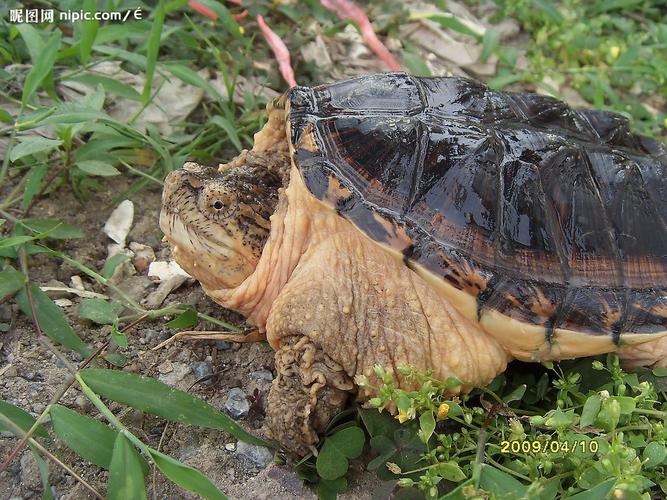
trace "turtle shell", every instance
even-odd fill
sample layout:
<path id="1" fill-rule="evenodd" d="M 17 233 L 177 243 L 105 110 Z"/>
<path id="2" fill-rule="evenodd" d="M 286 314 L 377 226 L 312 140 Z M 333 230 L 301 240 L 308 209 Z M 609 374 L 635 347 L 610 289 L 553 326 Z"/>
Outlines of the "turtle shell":
<path id="1" fill-rule="evenodd" d="M 477 81 L 461 78 L 419 78 L 391 72 L 311 88 L 297 87 L 286 94 L 288 127 L 294 158 L 309 191 L 376 241 L 402 253 L 406 265 L 420 269 L 475 299 L 477 319 L 491 309 L 520 322 L 543 326 L 548 340 L 557 328 L 594 335 L 606 335 L 618 344 L 621 334 L 667 333 L 667 155 L 662 143 L 630 132 L 626 118 L 610 112 L 571 109 L 563 102 L 543 95 L 494 91 Z"/>

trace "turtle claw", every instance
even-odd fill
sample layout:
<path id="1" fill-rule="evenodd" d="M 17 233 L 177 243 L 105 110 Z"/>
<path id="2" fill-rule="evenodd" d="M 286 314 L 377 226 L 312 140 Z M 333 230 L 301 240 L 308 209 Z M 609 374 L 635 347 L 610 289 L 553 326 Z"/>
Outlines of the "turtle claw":
<path id="1" fill-rule="evenodd" d="M 220 340 L 238 343 L 243 343 L 260 342 L 266 340 L 266 335 L 255 329 L 247 333 L 234 333 L 215 331 L 183 331 L 177 333 L 168 339 L 155 346 L 152 350 L 157 350 L 167 346 L 178 340 Z"/>

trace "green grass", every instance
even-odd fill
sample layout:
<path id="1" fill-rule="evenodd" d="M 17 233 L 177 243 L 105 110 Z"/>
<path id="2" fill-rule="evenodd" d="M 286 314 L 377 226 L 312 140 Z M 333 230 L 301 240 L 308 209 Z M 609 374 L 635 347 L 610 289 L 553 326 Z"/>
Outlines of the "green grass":
<path id="1" fill-rule="evenodd" d="M 518 52 L 513 48 L 497 47 L 496 52 L 502 64 L 498 75 L 490 83 L 496 85 L 516 81 L 534 84 L 558 95 L 550 82 L 575 88 L 593 107 L 620 112 L 632 120 L 635 129 L 645 134 L 664 138 L 667 134 L 667 20 L 664 9 L 664 2 L 629 0 L 566 0 L 557 5 L 545 0 L 495 0 L 498 7 L 495 21 L 507 16 L 514 17 L 533 40 L 526 48 L 527 67 L 522 71 L 517 68 Z"/>
<path id="2" fill-rule="evenodd" d="M 131 375 L 116 384 L 129 389 L 119 396 L 114 390 L 113 373 L 87 370 L 88 364 L 123 366 L 123 352 L 134 339 L 126 334 L 140 322 L 175 317 L 168 326 L 188 329 L 203 320 L 234 329 L 183 304 L 148 311 L 108 280 L 123 257 L 112 257 L 99 269 L 92 269 L 63 252 L 63 240 L 83 241 L 87 234 L 59 219 L 37 219 L 31 215 L 36 201 L 61 190 L 71 190 L 81 201 L 92 200 L 113 176 L 125 176 L 131 184 L 115 201 L 155 184 L 190 157 L 212 165 L 252 145 L 252 135 L 263 125 L 265 99 L 248 90 L 231 100 L 241 79 L 254 80 L 272 89 L 285 90 L 268 49 L 251 18 L 263 14 L 291 50 L 298 83 L 308 86 L 332 79 L 319 65 L 303 62 L 298 50 L 315 39 L 314 22 L 326 38 L 347 27 L 316 0 L 293 5 L 264 0 L 248 1 L 252 16 L 236 22 L 223 2 L 202 1 L 220 16 L 215 23 L 187 8 L 185 0 L 132 3 L 142 8 L 143 17 L 123 23 L 90 22 L 10 25 L 7 5 L 0 8 L 0 137 L 8 146 L 0 171 L 0 301 L 13 301 L 34 324 L 41 347 L 56 354 L 72 373 L 57 395 L 76 382 L 106 423 L 64 409 L 55 397 L 37 420 L 16 407 L 0 402 L 0 429 L 11 431 L 28 443 L 40 469 L 46 499 L 50 490 L 46 458 L 67 469 L 39 441 L 54 436 L 87 461 L 109 470 L 108 496 L 114 498 L 143 495 L 148 462 L 177 484 L 208 498 L 221 498 L 222 493 L 198 472 L 148 446 L 118 420 L 101 397 L 187 424 L 227 430 L 241 440 L 254 440 L 223 415 L 188 394 L 170 391 L 157 382 Z M 317 458 L 307 457 L 294 467 L 305 480 L 316 484 L 321 497 L 330 498 L 346 489 L 349 463 L 364 456 L 365 468 L 401 485 L 403 498 L 519 497 L 542 498 L 583 494 L 577 498 L 602 498 L 620 489 L 627 498 L 648 498 L 649 492 L 665 493 L 665 372 L 624 374 L 612 356 L 592 374 L 591 360 L 545 368 L 515 369 L 459 400 L 447 399 L 441 382 L 407 371 L 422 388 L 413 392 L 398 391 L 386 374 L 375 406 L 395 401 L 404 423 L 376 410 L 350 409 L 332 423 Z M 498 72 L 488 82 L 494 87 L 556 91 L 552 85 L 575 88 L 590 105 L 625 113 L 639 131 L 664 139 L 667 95 L 667 30 L 663 6 L 656 0 L 567 0 L 556 5 L 545 0 L 496 1 L 495 21 L 510 15 L 520 23 L 526 43 L 501 42 L 493 29 L 481 37 L 455 17 L 427 12 L 444 27 L 483 45 L 482 59 L 498 57 Z M 106 343 L 97 352 L 82 340 L 60 308 L 38 288 L 29 271 L 36 254 L 63 261 L 120 298 L 115 300 L 87 299 L 79 303 L 80 319 L 112 328 Z M 205 97 L 189 117 L 173 125 L 171 134 L 139 123 L 166 81 L 180 81 L 203 91 Z M 402 2 L 379 0 L 368 2 L 367 11 L 383 34 L 399 39 L 398 30 L 412 15 Z M 574 443 L 597 444 L 598 450 L 512 451 L 512 443 Z M 136 88 L 94 71 L 97 64 L 113 62 L 139 79 Z M 414 74 L 430 73 L 417 48 L 406 44 L 397 54 Z M 74 82 L 89 85 L 90 91 L 81 100 L 65 101 L 58 86 Z M 110 104 L 122 98 L 137 108 L 126 121 L 109 115 Z M 86 360 L 74 367 L 60 351 L 75 350 Z M 49 3 L 56 9 L 74 8 L 69 0 Z M 215 70 L 222 86 L 213 86 L 208 79 Z M 85 0 L 84 9 L 95 9 L 94 0 Z M 156 393 L 163 397 L 147 406 Z M 483 2 L 468 0 L 474 8 Z M 42 425 L 48 415 L 53 424 Z"/>

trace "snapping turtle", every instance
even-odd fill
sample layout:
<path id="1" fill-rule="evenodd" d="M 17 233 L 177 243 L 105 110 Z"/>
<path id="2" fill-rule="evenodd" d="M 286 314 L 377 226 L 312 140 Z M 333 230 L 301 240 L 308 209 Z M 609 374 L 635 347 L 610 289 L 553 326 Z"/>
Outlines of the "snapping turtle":
<path id="1" fill-rule="evenodd" d="M 417 78 L 393 72 L 309 88 L 296 86 L 268 106 L 268 123 L 255 137 L 254 148 L 215 170 L 190 162 L 166 177 L 160 224 L 180 265 L 200 281 L 207 294 L 222 305 L 243 313 L 276 350 L 276 375 L 268 399 L 268 427 L 275 438 L 298 455 L 310 451 L 332 416 L 342 409 L 350 393 L 365 401 L 372 394 L 355 388 L 355 375 L 373 376 L 373 365 L 386 366 L 402 384 L 397 367 L 405 363 L 444 379 L 453 375 L 465 383 L 463 390 L 489 382 L 512 360 L 554 360 L 616 351 L 633 365 L 667 365 L 667 156 L 663 144 L 630 132 L 625 118 L 609 112 L 571 109 L 559 100 L 535 94 L 496 92 L 477 82 L 461 78 Z"/>

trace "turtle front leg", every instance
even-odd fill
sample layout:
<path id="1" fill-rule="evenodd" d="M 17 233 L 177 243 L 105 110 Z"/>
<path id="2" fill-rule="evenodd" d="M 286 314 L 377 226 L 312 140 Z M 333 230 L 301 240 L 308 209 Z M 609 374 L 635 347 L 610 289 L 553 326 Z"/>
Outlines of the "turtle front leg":
<path id="1" fill-rule="evenodd" d="M 461 390 L 488 383 L 495 375 L 504 370 L 510 356 L 494 338 L 485 333 L 480 325 L 468 319 L 426 282 L 393 256 L 354 230 L 331 236 L 305 253 L 271 307 L 266 324 L 267 339 L 276 352 L 277 377 L 270 392 L 267 424 L 275 439 L 302 456 L 318 442 L 317 433 L 323 431 L 331 418 L 343 408 L 347 394 L 355 391 L 353 379 L 358 375 L 365 375 L 375 387 L 381 383 L 373 373 L 374 365 L 380 365 L 393 375 L 400 388 L 411 388 L 413 382 L 402 379 L 398 367 L 409 364 L 422 373 L 431 369 L 435 377 L 443 380 L 452 375 L 465 383 Z M 355 395 L 363 402 L 374 396 L 370 389 L 364 388 Z"/>
<path id="2" fill-rule="evenodd" d="M 344 408 L 349 393 L 354 387 L 352 381 L 338 364 L 334 362 L 307 337 L 293 336 L 283 340 L 282 345 L 275 355 L 277 376 L 272 385 L 268 398 L 267 422 L 272 437 L 281 443 L 293 453 L 302 456 L 314 450 L 319 439 L 318 434 L 323 432 L 332 418 Z"/>

